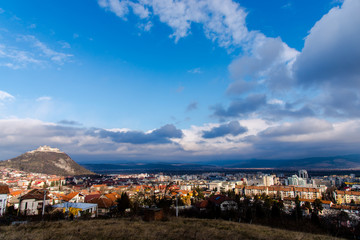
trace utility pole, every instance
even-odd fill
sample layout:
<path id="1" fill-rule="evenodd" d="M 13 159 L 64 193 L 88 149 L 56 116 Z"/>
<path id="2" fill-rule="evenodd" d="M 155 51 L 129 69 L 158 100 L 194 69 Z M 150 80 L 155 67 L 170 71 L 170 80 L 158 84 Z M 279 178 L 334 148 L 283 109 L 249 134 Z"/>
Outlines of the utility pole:
<path id="1" fill-rule="evenodd" d="M 45 188 L 44 193 L 43 205 L 42 212 L 42 217 L 44 217 L 45 211 L 46 196 L 46 190 Z"/>
<path id="2" fill-rule="evenodd" d="M 179 213 L 178 204 L 178 198 L 179 194 L 177 194 L 176 197 L 176 216 L 177 218 Z"/>

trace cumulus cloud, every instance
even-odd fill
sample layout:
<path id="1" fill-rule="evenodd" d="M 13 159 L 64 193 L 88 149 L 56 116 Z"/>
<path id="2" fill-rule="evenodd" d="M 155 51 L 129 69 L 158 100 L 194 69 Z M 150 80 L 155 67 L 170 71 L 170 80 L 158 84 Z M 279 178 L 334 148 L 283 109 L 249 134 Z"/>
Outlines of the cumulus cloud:
<path id="1" fill-rule="evenodd" d="M 360 42 L 360 31 L 359 27 L 360 21 L 360 17 L 358 13 L 360 10 L 360 2 L 355 0 L 347 0 L 339 7 L 334 7 L 313 26 L 305 40 L 304 47 L 294 63 L 293 68 L 293 73 L 298 85 L 310 89 L 315 89 L 319 93 L 317 97 L 313 99 L 313 103 L 318 105 L 322 110 L 323 115 L 332 117 L 349 118 L 359 117 L 360 99 L 360 94 L 359 90 L 360 84 L 360 48 L 358 42 Z"/>
<path id="2" fill-rule="evenodd" d="M 147 132 L 127 130 L 110 130 L 99 128 L 94 129 L 92 128 L 79 127 L 75 122 L 64 120 L 57 124 L 33 119 L 0 119 L 0 148 L 3 158 L 10 158 L 26 151 L 34 149 L 44 144 L 58 147 L 68 152 L 79 155 L 94 156 L 100 155 L 105 156 L 110 156 L 114 159 L 124 158 L 129 157 L 129 159 L 151 159 L 156 157 L 171 156 L 177 154 L 182 151 L 180 145 L 174 144 L 173 139 L 182 138 L 183 132 L 172 125 L 166 125 L 160 128 Z"/>
<path id="3" fill-rule="evenodd" d="M 147 143 L 158 144 L 171 143 L 172 138 L 182 138 L 182 131 L 178 129 L 172 124 L 169 124 L 154 130 L 149 133 L 145 133 L 140 131 L 114 131 L 102 129 L 94 131 L 94 134 L 99 136 L 103 138 L 109 138 L 113 141 L 119 143 L 143 144 L 149 144 Z"/>
<path id="4" fill-rule="evenodd" d="M 334 7 L 313 26 L 305 40 L 304 48 L 299 52 L 289 47 L 279 38 L 268 38 L 259 33 L 250 46 L 249 50 L 234 60 L 229 66 L 229 71 L 233 81 L 227 89 L 227 93 L 232 96 L 245 96 L 255 92 L 265 94 L 267 99 L 276 99 L 282 102 L 282 104 L 274 104 L 270 101 L 260 109 L 250 101 L 248 114 L 257 113 L 266 118 L 274 118 L 290 117 L 294 118 L 314 116 L 322 117 L 355 118 L 359 117 L 360 101 L 360 50 L 358 42 L 360 42 L 359 18 L 360 4 L 357 0 L 345 0 L 342 5 Z M 238 115 L 236 106 L 242 106 L 243 101 L 233 100 L 228 109 L 220 108 L 215 109 L 215 115 L 224 116 L 239 116 L 246 117 L 246 114 Z M 298 102 L 296 106 L 291 102 Z"/>
<path id="5" fill-rule="evenodd" d="M 250 51 L 236 59 L 229 65 L 229 71 L 235 82 L 229 86 L 228 92 L 233 93 L 241 93 L 252 88 L 250 87 L 256 83 L 267 83 L 270 87 L 279 88 L 280 86 L 279 82 L 282 82 L 281 87 L 285 87 L 284 82 L 289 81 L 291 69 L 292 65 L 298 54 L 298 51 L 289 47 L 279 38 L 269 38 L 259 33 L 251 46 Z"/>
<path id="6" fill-rule="evenodd" d="M 213 127 L 212 129 L 208 131 L 204 131 L 202 137 L 205 138 L 213 138 L 222 137 L 228 135 L 236 136 L 240 134 L 245 133 L 247 130 L 247 128 L 240 125 L 238 121 L 231 121 L 231 122 L 224 124 L 221 125 L 217 127 Z"/>
<path id="7" fill-rule="evenodd" d="M 233 100 L 228 108 L 224 108 L 223 106 L 217 106 L 213 107 L 214 112 L 214 116 L 221 117 L 219 118 L 228 117 L 240 117 L 244 116 L 249 113 L 251 113 L 266 105 L 266 96 L 263 94 L 253 94 L 241 99 Z"/>
<path id="8" fill-rule="evenodd" d="M 360 9 L 360 2 L 356 0 L 346 0 L 341 7 L 334 7 L 315 24 L 306 38 L 304 46 L 301 53 L 294 64 L 295 72 L 297 78 L 300 84 L 311 85 L 326 82 L 342 86 L 359 86 L 360 80 L 360 49 L 359 45 L 360 39 L 360 31 L 359 27 L 360 21 L 360 17 L 358 13 Z"/>
<path id="9" fill-rule="evenodd" d="M 177 1 L 165 0 L 142 0 L 138 1 L 124 0 L 98 0 L 98 4 L 103 8 L 114 13 L 119 17 L 125 20 L 130 10 L 141 19 L 147 19 L 152 16 L 157 16 L 160 21 L 172 28 L 173 32 L 170 36 L 174 38 L 176 42 L 180 39 L 190 34 L 192 24 L 199 24 L 203 26 L 204 32 L 207 38 L 217 42 L 220 46 L 225 47 L 238 46 L 248 41 L 254 33 L 248 31 L 245 23 L 245 19 L 247 14 L 239 4 L 231 0 L 218 1 L 216 0 L 181 0 Z"/>
<path id="10" fill-rule="evenodd" d="M 295 122 L 288 122 L 278 126 L 274 127 L 270 127 L 263 131 L 259 133 L 260 136 L 267 137 L 292 136 L 295 135 L 301 135 L 313 133 L 318 133 L 326 131 L 331 130 L 333 129 L 333 125 L 329 122 L 325 120 L 313 118 L 305 118 L 305 119 Z"/>
<path id="11" fill-rule="evenodd" d="M 93 159 L 99 161 L 105 158 L 110 159 L 145 160 L 189 160 L 196 159 L 200 160 L 219 159 L 282 158 L 291 157 L 310 157 L 320 155 L 357 153 L 359 144 L 360 124 L 359 120 L 332 122 L 314 118 L 293 122 L 273 123 L 258 119 L 242 120 L 236 123 L 235 121 L 224 124 L 206 124 L 202 126 L 193 126 L 188 129 L 178 129 L 172 125 L 166 125 L 160 128 L 146 132 L 137 131 L 126 129 L 116 129 L 88 128 L 71 125 L 65 125 L 30 119 L 0 119 L 0 149 L 3 159 L 14 157 L 26 151 L 35 149 L 40 145 L 48 145 L 58 147 L 71 155 L 75 155 L 85 159 Z"/>

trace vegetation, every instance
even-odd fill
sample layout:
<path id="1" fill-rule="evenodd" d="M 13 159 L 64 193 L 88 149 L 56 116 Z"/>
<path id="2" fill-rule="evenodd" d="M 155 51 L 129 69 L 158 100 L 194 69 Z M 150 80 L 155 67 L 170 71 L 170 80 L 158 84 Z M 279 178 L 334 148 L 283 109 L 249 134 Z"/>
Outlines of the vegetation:
<path id="1" fill-rule="evenodd" d="M 254 225 L 217 220 L 208 220 L 185 218 L 173 218 L 169 221 L 159 222 L 144 222 L 137 218 L 135 219 L 121 219 L 89 220 L 64 221 L 50 222 L 42 222 L 23 224 L 15 226 L 0 226 L 0 239 L 15 240 L 19 239 L 26 240 L 34 239 L 43 240 L 47 239 L 51 240 L 96 239 L 146 239 L 150 240 L 155 239 L 248 239 L 309 239 L 337 239 L 329 236 L 282 230 L 263 226 Z"/>
<path id="2" fill-rule="evenodd" d="M 67 154 L 60 152 L 35 152 L 33 153 L 26 153 L 12 159 L 4 161 L 0 161 L 0 166 L 16 169 L 21 171 L 30 172 L 59 175 L 59 176 L 78 175 L 93 175 L 94 173 L 86 169 L 78 164 L 73 160 Z M 64 167 L 58 167 L 62 165 Z"/>

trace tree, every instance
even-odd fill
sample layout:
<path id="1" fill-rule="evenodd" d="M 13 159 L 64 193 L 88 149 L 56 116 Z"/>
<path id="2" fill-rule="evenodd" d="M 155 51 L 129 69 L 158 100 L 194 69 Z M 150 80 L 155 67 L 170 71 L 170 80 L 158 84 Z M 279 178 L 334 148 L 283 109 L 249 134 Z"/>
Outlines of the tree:
<path id="1" fill-rule="evenodd" d="M 276 202 L 273 203 L 271 210 L 271 218 L 273 219 L 277 219 L 281 217 L 281 205 L 280 203 L 276 201 Z"/>
<path id="2" fill-rule="evenodd" d="M 118 213 L 121 213 L 119 214 L 124 215 L 126 209 L 130 208 L 131 206 L 131 202 L 127 194 L 125 193 L 127 192 L 123 192 L 121 196 L 122 197 L 116 200 L 117 202 L 117 207 Z"/>
<path id="3" fill-rule="evenodd" d="M 321 200 L 317 198 L 317 200 L 316 198 L 313 204 L 314 210 L 317 215 L 318 215 L 320 211 L 321 213 L 323 209 L 322 202 Z"/>
<path id="4" fill-rule="evenodd" d="M 306 201 L 308 202 L 305 202 L 304 207 L 305 207 L 310 211 L 308 212 L 312 212 L 312 208 L 310 202 Z"/>
<path id="5" fill-rule="evenodd" d="M 198 187 L 195 188 L 197 189 L 195 189 L 197 193 L 197 197 L 200 201 L 201 200 L 205 199 L 205 197 L 202 190 Z"/>
<path id="6" fill-rule="evenodd" d="M 235 197 L 235 191 L 233 190 L 228 190 L 226 193 L 226 194 L 229 198 L 234 199 Z"/>
<path id="7" fill-rule="evenodd" d="M 295 207 L 294 212 L 296 220 L 297 221 L 302 218 L 302 211 L 301 209 L 299 196 L 297 195 L 295 199 Z"/>

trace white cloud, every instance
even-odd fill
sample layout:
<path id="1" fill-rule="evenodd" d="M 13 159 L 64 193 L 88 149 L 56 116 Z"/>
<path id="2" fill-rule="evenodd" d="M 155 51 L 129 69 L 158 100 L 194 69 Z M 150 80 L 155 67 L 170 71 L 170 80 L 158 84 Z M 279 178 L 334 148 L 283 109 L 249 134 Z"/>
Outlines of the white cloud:
<path id="1" fill-rule="evenodd" d="M 71 46 L 68 42 L 62 41 L 57 42 L 61 45 L 61 47 L 66 49 L 71 48 Z"/>
<path id="2" fill-rule="evenodd" d="M 221 1 L 215 0 L 181 0 L 177 1 L 167 0 L 141 0 L 137 2 L 125 0 L 98 0 L 99 6 L 114 13 L 120 18 L 125 19 L 130 10 L 141 19 L 147 19 L 152 16 L 157 16 L 161 22 L 166 24 L 173 29 L 173 33 L 169 36 L 174 38 L 176 42 L 180 39 L 190 34 L 192 24 L 201 24 L 207 37 L 213 41 L 216 41 L 222 47 L 240 46 L 248 41 L 257 34 L 254 32 L 249 32 L 246 26 L 245 19 L 247 14 L 239 4 L 231 0 L 225 0 Z"/>
<path id="3" fill-rule="evenodd" d="M 53 99 L 51 97 L 47 96 L 43 96 L 38 98 L 35 100 L 39 102 L 40 101 L 50 101 Z"/>
<path id="4" fill-rule="evenodd" d="M 99 0 L 98 2 L 100 6 L 115 13 L 118 17 L 125 19 L 126 14 L 129 12 L 128 7 L 129 4 L 128 1 L 110 0 Z"/>
<path id="5" fill-rule="evenodd" d="M 268 38 L 261 34 L 258 34 L 254 42 L 250 45 L 250 51 L 234 60 L 229 66 L 229 70 L 231 78 L 236 81 L 229 86 L 228 92 L 233 93 L 243 93 L 243 89 L 248 90 L 246 89 L 252 90 L 255 83 L 261 84 L 265 83 L 273 89 L 276 89 L 289 87 L 288 83 L 291 82 L 292 66 L 299 52 L 295 49 L 291 48 L 279 38 Z M 251 81 L 251 87 L 248 86 Z"/>
<path id="6" fill-rule="evenodd" d="M 195 74 L 199 74 L 203 73 L 201 69 L 199 68 L 195 68 L 187 71 L 189 73 Z"/>
<path id="7" fill-rule="evenodd" d="M 299 82 L 305 85 L 322 84 L 325 82 L 335 84 L 339 86 L 355 85 L 360 86 L 360 49 L 359 45 L 360 39 L 360 15 L 358 14 L 360 10 L 360 1 L 356 0 L 346 0 L 341 7 L 334 7 L 317 22 L 310 31 L 309 35 L 306 37 L 304 47 L 301 53 L 294 64 L 295 72 Z"/>
<path id="8" fill-rule="evenodd" d="M 282 100 L 274 98 L 275 99 L 270 99 L 268 102 L 268 104 L 275 104 L 282 105 L 286 103 Z"/>
<path id="9" fill-rule="evenodd" d="M 60 148 L 68 153 L 90 157 L 99 156 L 115 159 L 132 159 L 137 160 L 142 159 L 185 160 L 189 159 L 236 158 L 274 158 L 291 156 L 292 157 L 310 157 L 320 154 L 346 154 L 358 151 L 360 128 L 360 120 L 331 122 L 315 118 L 301 120 L 294 122 L 275 123 L 259 119 L 251 119 L 238 121 L 240 125 L 246 127 L 248 131 L 238 135 L 228 135 L 221 137 L 206 139 L 202 137 L 204 132 L 222 126 L 217 123 L 210 123 L 199 126 L 193 126 L 188 129 L 183 129 L 183 138 L 173 138 L 171 142 L 157 144 L 147 143 L 139 144 L 123 141 L 116 141 L 113 136 L 131 134 L 135 137 L 151 134 L 151 132 L 140 132 L 128 129 L 96 129 L 57 124 L 33 119 L 24 119 L 12 118 L 10 119 L 0 119 L 0 150 L 4 159 L 14 157 L 26 151 L 34 149 L 44 144 Z M 105 130 L 108 137 L 101 135 Z"/>
<path id="10" fill-rule="evenodd" d="M 1 91 L 0 89 L 0 101 L 7 100 L 14 100 L 15 98 L 14 96 L 4 91 Z"/>
<path id="11" fill-rule="evenodd" d="M 45 67 L 51 63 L 54 63 L 58 65 L 62 65 L 66 62 L 70 61 L 73 55 L 56 51 L 51 48 L 44 43 L 39 40 L 33 35 L 17 35 L 15 36 L 9 32 L 6 36 L 7 42 L 11 42 L 11 45 L 0 44 L 0 66 L 7 67 L 13 69 L 18 69 L 25 68 L 29 66 Z"/>
<path id="12" fill-rule="evenodd" d="M 58 52 L 50 48 L 44 43 L 38 40 L 35 36 L 29 35 L 23 35 L 25 36 L 21 36 L 20 39 L 26 41 L 30 42 L 33 46 L 40 50 L 40 54 L 48 59 L 49 59 L 54 62 L 61 65 L 65 63 L 64 62 L 68 61 L 73 55 L 69 54 L 61 53 L 63 52 Z"/>
<path id="13" fill-rule="evenodd" d="M 32 64 L 36 65 L 40 65 L 43 63 L 41 60 L 34 58 L 34 54 L 33 54 L 29 51 L 23 50 L 17 49 L 19 48 L 8 46 L 3 45 L 5 44 L 0 44 L 0 66 L 9 67 L 7 68 L 16 69 L 23 68 L 27 66 Z"/>

